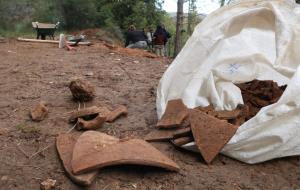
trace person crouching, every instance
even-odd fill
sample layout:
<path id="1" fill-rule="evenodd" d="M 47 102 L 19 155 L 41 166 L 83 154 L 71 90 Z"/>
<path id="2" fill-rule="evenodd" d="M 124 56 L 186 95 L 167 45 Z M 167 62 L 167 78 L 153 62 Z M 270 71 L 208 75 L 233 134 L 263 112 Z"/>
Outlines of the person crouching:
<path id="1" fill-rule="evenodd" d="M 136 30 L 136 28 L 132 25 L 131 25 L 128 30 L 126 40 L 125 47 L 128 48 L 134 48 L 143 49 L 147 49 L 147 37 L 143 31 Z"/>

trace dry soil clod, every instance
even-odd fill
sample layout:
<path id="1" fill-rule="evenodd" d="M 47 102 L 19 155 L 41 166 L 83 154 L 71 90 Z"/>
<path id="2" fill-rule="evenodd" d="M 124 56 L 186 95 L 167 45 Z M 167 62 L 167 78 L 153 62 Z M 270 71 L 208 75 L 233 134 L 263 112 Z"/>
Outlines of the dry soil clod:
<path id="1" fill-rule="evenodd" d="M 35 121 L 40 121 L 44 120 L 48 113 L 49 112 L 47 106 L 46 108 L 47 104 L 47 103 L 43 101 L 40 102 L 36 105 L 35 106 L 31 111 L 30 114 L 32 120 Z"/>
<path id="2" fill-rule="evenodd" d="M 69 86 L 70 89 L 72 93 L 74 99 L 80 101 L 88 101 L 92 100 L 95 96 L 95 90 L 94 88 L 89 82 L 79 78 L 72 80 Z"/>

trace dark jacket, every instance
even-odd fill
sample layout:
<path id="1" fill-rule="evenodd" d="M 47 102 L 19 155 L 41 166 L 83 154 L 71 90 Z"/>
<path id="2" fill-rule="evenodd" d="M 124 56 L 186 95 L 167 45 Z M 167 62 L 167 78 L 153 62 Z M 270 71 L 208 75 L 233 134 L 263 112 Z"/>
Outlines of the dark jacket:
<path id="1" fill-rule="evenodd" d="M 168 43 L 168 38 L 172 37 L 171 36 L 170 33 L 165 30 L 165 29 L 160 26 L 158 26 L 153 36 L 154 36 L 154 45 L 166 45 L 167 41 Z"/>
<path id="2" fill-rule="evenodd" d="M 135 43 L 139 41 L 147 41 L 147 37 L 143 31 L 140 31 L 137 30 L 133 31 L 128 31 L 127 34 L 125 46 L 127 46 L 131 43 Z"/>

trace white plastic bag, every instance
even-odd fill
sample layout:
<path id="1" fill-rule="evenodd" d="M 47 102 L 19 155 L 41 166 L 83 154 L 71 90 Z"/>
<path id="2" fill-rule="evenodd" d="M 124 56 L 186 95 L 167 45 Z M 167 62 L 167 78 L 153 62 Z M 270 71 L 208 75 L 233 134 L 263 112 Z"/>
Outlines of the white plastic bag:
<path id="1" fill-rule="evenodd" d="M 197 26 L 192 36 L 163 76 L 158 87 L 157 100 L 157 109 L 159 118 L 164 111 L 168 100 L 180 98 L 190 108 L 212 104 L 218 110 L 231 110 L 243 102 L 240 90 L 234 83 L 242 83 L 251 81 L 255 79 L 262 80 L 272 80 L 281 85 L 288 84 L 287 88 L 278 102 L 264 108 L 253 118 L 242 125 L 234 136 L 221 152 L 226 155 L 247 163 L 257 163 L 280 157 L 296 155 L 300 155 L 300 69 L 297 70 L 300 60 L 300 7 L 292 0 L 270 0 L 264 1 L 250 0 L 230 5 L 218 10 L 210 15 L 201 23 Z M 193 142 L 183 147 L 191 149 L 195 148 Z"/>

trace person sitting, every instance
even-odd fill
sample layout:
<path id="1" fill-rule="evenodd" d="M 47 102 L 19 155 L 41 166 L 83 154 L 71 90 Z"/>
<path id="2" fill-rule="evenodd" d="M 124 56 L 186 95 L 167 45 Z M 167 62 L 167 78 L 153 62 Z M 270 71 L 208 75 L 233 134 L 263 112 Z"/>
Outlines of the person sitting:
<path id="1" fill-rule="evenodd" d="M 125 47 L 127 48 L 131 48 L 146 49 L 147 47 L 147 37 L 143 31 L 136 30 L 134 26 L 132 25 L 131 25 L 128 30 L 126 40 Z"/>
<path id="2" fill-rule="evenodd" d="M 162 27 L 163 26 L 158 25 L 156 30 L 153 36 L 154 38 L 153 40 L 155 52 L 158 56 L 164 56 L 164 53 L 165 43 L 167 39 L 165 31 Z"/>

